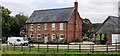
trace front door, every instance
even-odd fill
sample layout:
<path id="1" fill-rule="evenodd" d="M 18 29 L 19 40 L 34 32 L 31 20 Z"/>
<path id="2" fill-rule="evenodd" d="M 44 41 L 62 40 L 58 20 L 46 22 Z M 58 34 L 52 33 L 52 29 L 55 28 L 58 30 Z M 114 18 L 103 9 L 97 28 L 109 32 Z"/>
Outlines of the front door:
<path id="1" fill-rule="evenodd" d="M 47 43 L 48 41 L 48 35 L 44 35 L 44 43 Z"/>

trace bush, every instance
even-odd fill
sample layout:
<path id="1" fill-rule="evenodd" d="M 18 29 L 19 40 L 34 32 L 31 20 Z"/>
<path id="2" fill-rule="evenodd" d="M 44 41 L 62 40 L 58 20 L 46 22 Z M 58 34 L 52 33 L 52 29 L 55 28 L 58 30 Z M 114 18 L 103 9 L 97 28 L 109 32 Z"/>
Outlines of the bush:
<path id="1" fill-rule="evenodd" d="M 87 41 L 88 39 L 88 37 L 84 37 L 83 40 L 83 41 Z"/>
<path id="2" fill-rule="evenodd" d="M 2 43 L 6 43 L 7 38 L 6 37 L 2 37 Z"/>
<path id="3" fill-rule="evenodd" d="M 54 41 L 51 41 L 47 42 L 47 44 L 56 44 L 56 42 Z"/>

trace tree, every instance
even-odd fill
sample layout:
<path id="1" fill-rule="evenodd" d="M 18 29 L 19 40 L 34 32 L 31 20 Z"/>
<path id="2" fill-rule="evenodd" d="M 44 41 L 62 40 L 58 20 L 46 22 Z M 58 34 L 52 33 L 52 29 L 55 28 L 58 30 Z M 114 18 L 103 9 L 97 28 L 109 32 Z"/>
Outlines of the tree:
<path id="1" fill-rule="evenodd" d="M 2 36 L 2 9 L 1 8 L 2 8 L 0 4 L 0 36 L 1 38 Z"/>
<path id="2" fill-rule="evenodd" d="M 9 28 L 13 25 L 14 21 L 13 23 L 13 18 L 14 17 L 10 16 L 11 11 L 6 8 L 5 9 L 2 5 L 1 7 L 2 11 L 2 36 L 5 37 L 11 36 L 10 32 L 11 28 Z"/>
<path id="3" fill-rule="evenodd" d="M 5 8 L 2 6 L 0 7 L 2 10 L 2 37 L 6 37 L 15 36 L 20 36 L 20 30 L 25 30 L 25 23 L 28 17 L 29 16 L 25 16 L 25 15 L 20 13 L 15 15 L 16 16 L 12 16 L 10 15 L 11 11 L 9 9 Z"/>
<path id="4" fill-rule="evenodd" d="M 96 40 L 100 40 L 100 34 L 97 34 L 96 39 Z"/>
<path id="5" fill-rule="evenodd" d="M 86 33 L 89 38 L 89 36 L 93 31 L 93 25 L 89 19 L 85 18 L 86 19 L 82 19 L 83 23 L 82 25 L 83 27 L 82 29 L 83 33 L 83 37 Z"/>
<path id="6" fill-rule="evenodd" d="M 21 30 L 25 30 L 25 23 L 28 17 L 29 16 L 25 16 L 24 14 L 18 13 L 20 14 L 16 14 L 14 18 L 14 22 L 15 22 L 13 26 L 11 27 L 11 31 L 13 36 L 20 36 L 20 32 Z"/>

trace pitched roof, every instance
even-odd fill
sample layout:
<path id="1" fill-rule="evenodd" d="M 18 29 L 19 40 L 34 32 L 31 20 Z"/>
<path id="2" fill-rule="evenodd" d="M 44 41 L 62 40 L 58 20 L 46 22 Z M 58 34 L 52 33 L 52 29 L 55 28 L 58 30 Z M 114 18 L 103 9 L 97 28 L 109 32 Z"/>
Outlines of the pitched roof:
<path id="1" fill-rule="evenodd" d="M 103 34 L 101 33 L 108 34 L 120 34 L 120 17 L 109 16 L 98 29 L 95 33 L 98 34 Z"/>
<path id="2" fill-rule="evenodd" d="M 68 21 L 69 19 L 69 18 L 73 12 L 74 11 L 74 7 L 70 7 L 68 8 L 64 8 L 54 9 L 40 10 L 35 10 L 30 17 L 26 22 L 26 23 L 30 23 L 43 22 L 62 22 L 60 21 L 64 22 L 62 21 Z"/>

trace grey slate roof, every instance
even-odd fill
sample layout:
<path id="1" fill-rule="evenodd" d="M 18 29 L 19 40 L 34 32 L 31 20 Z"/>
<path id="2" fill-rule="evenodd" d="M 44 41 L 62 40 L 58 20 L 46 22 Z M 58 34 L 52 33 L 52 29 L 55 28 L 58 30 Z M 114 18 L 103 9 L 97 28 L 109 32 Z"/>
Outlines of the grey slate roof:
<path id="1" fill-rule="evenodd" d="M 97 28 L 99 29 L 94 33 L 99 34 L 103 34 L 101 33 L 108 34 L 120 34 L 120 17 L 109 16 L 100 27 L 101 28 Z"/>
<path id="2" fill-rule="evenodd" d="M 30 23 L 43 22 L 59 22 L 68 21 L 69 19 L 69 18 L 73 12 L 74 11 L 74 7 L 70 7 L 68 8 L 64 8 L 54 9 L 40 10 L 35 10 L 30 17 L 26 22 L 26 23 Z"/>

